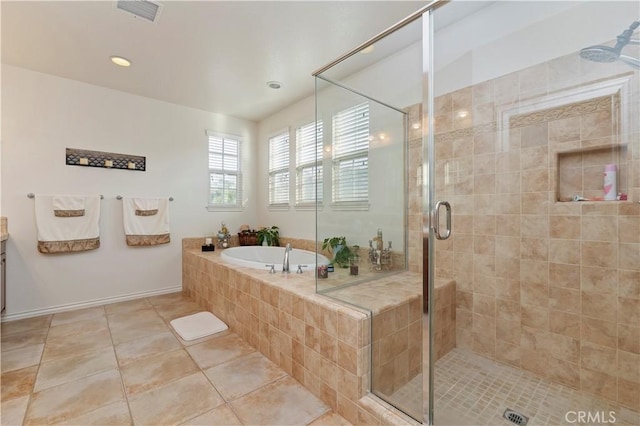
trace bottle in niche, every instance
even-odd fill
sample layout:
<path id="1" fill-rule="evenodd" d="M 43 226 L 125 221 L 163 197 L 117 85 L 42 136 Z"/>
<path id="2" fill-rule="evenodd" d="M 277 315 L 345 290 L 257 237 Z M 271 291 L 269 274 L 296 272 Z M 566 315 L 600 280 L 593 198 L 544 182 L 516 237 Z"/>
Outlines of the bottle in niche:
<path id="1" fill-rule="evenodd" d="M 603 181 L 604 200 L 616 200 L 617 196 L 617 168 L 616 164 L 607 164 L 604 168 L 604 183 Z"/>

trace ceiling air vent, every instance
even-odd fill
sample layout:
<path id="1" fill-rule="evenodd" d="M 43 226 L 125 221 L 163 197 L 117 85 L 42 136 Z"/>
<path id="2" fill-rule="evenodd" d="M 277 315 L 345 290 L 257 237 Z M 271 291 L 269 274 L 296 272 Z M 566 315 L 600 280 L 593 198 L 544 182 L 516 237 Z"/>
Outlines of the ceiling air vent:
<path id="1" fill-rule="evenodd" d="M 116 8 L 131 14 L 136 18 L 140 18 L 149 22 L 156 22 L 162 6 L 158 3 L 146 0 L 116 0 Z"/>

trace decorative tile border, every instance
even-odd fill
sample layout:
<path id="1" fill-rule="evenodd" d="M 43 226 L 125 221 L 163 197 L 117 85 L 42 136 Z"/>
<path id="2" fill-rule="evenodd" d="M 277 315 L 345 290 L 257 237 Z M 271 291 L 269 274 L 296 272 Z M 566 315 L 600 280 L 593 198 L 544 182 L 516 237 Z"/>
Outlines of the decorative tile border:
<path id="1" fill-rule="evenodd" d="M 614 96 L 617 102 L 612 102 L 612 96 L 605 96 L 587 101 L 583 101 L 564 105 L 557 107 L 526 114 L 512 116 L 509 122 L 509 128 L 511 129 L 523 127 L 531 125 L 565 118 L 580 116 L 591 113 L 602 111 L 609 111 L 614 106 L 618 105 L 618 96 Z"/>
<path id="2" fill-rule="evenodd" d="M 447 142 L 462 138 L 475 136 L 477 134 L 482 133 L 495 132 L 497 129 L 497 124 L 495 121 L 490 123 L 469 127 L 447 132 L 441 133 L 435 135 L 435 142 Z"/>
<path id="3" fill-rule="evenodd" d="M 66 148 L 66 164 L 69 165 L 106 168 L 120 169 L 140 171 L 146 171 L 146 157 L 123 154 L 78 149 L 70 148 Z"/>

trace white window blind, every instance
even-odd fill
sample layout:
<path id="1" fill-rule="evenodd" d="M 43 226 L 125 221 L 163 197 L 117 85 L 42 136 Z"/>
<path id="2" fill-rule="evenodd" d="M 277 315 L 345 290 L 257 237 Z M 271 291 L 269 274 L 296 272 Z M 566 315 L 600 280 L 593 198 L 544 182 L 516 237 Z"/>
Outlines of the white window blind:
<path id="1" fill-rule="evenodd" d="M 366 102 L 342 111 L 333 116 L 333 127 L 332 170 L 333 174 L 332 187 L 333 203 L 368 202 L 368 161 L 369 139 L 369 106 Z"/>
<path id="2" fill-rule="evenodd" d="M 284 132 L 269 139 L 269 205 L 284 205 L 289 203 L 289 132 Z"/>
<path id="3" fill-rule="evenodd" d="M 312 123 L 302 126 L 296 130 L 296 203 L 301 204 L 312 203 L 316 202 L 316 190 L 317 192 L 317 200 L 320 204 L 323 198 L 322 189 L 322 147 L 323 143 L 322 122 Z M 316 182 L 318 185 L 316 189 Z"/>
<path id="4" fill-rule="evenodd" d="M 242 193 L 242 177 L 240 164 L 240 138 L 223 136 L 207 132 L 209 143 L 209 172 L 210 186 L 209 205 L 213 207 L 241 207 Z"/>

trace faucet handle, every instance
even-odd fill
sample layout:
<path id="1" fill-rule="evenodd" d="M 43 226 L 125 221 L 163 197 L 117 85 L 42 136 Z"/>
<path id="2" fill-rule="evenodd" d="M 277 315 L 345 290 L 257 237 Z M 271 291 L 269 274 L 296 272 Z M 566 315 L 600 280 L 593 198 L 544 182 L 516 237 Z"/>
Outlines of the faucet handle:
<path id="1" fill-rule="evenodd" d="M 303 272 L 302 268 L 304 267 L 305 268 L 309 266 L 307 265 L 303 265 L 300 264 L 299 263 L 298 268 L 296 272 L 298 274 L 302 274 Z"/>
<path id="2" fill-rule="evenodd" d="M 275 265 L 273 264 L 266 264 L 265 267 L 270 267 L 269 273 L 272 274 L 276 273 L 275 269 Z"/>

